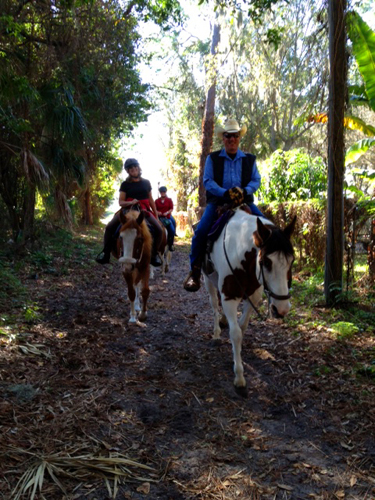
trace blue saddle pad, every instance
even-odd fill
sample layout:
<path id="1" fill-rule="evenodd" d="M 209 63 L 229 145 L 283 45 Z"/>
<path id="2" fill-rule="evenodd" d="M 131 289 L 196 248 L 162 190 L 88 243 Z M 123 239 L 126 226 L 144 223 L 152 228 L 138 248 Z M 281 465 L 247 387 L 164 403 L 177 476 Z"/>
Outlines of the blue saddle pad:
<path id="1" fill-rule="evenodd" d="M 216 241 L 220 235 L 223 229 L 229 220 L 234 214 L 235 212 L 232 210 L 228 210 L 222 214 L 215 222 L 212 227 L 208 235 L 208 239 L 212 242 Z"/>

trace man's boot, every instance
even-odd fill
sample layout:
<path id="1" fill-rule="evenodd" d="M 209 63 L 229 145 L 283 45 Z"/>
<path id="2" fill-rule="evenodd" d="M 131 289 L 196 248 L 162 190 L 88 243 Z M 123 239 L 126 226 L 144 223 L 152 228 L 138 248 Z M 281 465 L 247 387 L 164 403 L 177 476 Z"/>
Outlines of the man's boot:
<path id="1" fill-rule="evenodd" d="M 190 292 L 194 292 L 198 291 L 201 285 L 201 280 L 200 282 L 201 274 L 201 270 L 200 266 L 193 266 L 193 269 L 192 269 L 184 283 L 184 288 L 185 290 Z"/>
<path id="2" fill-rule="evenodd" d="M 151 262 L 150 262 L 152 266 L 156 267 L 160 267 L 162 264 L 162 262 L 158 253 L 153 253 L 151 257 Z"/>
<path id="3" fill-rule="evenodd" d="M 110 254 L 111 252 L 105 249 L 103 249 L 103 251 L 98 254 L 95 260 L 96 260 L 97 263 L 102 264 L 106 264 L 110 262 Z"/>
<path id="4" fill-rule="evenodd" d="M 157 251 L 155 240 L 154 238 L 153 242 L 151 256 L 151 260 L 150 262 L 152 266 L 156 267 L 160 267 L 162 264 L 162 262 L 159 255 Z"/>

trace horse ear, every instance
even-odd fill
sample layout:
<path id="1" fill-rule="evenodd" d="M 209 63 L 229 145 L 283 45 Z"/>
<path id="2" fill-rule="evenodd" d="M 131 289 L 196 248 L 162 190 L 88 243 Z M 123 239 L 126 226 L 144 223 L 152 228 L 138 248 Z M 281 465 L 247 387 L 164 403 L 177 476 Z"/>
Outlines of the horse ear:
<path id="1" fill-rule="evenodd" d="M 257 247 L 261 247 L 267 240 L 271 235 L 272 231 L 263 224 L 261 220 L 257 216 L 257 229 L 258 230 L 253 233 L 253 240 L 254 242 Z"/>
<path id="2" fill-rule="evenodd" d="M 141 211 L 136 221 L 139 225 L 143 222 L 144 218 L 144 213 L 145 212 Z"/>
<path id="3" fill-rule="evenodd" d="M 292 234 L 293 234 L 295 227 L 297 216 L 294 216 L 293 220 L 291 222 L 284 230 L 284 234 L 290 239 Z"/>
<path id="4" fill-rule="evenodd" d="M 127 219 L 126 220 L 126 215 L 124 214 L 122 208 L 119 212 L 119 218 L 121 223 L 124 224 L 125 224 Z"/>

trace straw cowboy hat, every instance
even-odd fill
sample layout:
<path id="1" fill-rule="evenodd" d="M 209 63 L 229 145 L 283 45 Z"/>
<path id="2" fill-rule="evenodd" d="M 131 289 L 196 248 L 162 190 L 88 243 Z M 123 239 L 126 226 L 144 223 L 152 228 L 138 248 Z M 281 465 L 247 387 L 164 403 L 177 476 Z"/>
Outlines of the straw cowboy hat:
<path id="1" fill-rule="evenodd" d="M 223 135 L 224 132 L 231 133 L 239 133 L 241 138 L 244 136 L 247 130 L 247 126 L 245 125 L 244 124 L 241 128 L 238 123 L 235 119 L 227 119 L 225 123 L 224 122 L 224 127 L 218 126 L 216 129 L 216 133 L 219 138 L 222 139 Z"/>

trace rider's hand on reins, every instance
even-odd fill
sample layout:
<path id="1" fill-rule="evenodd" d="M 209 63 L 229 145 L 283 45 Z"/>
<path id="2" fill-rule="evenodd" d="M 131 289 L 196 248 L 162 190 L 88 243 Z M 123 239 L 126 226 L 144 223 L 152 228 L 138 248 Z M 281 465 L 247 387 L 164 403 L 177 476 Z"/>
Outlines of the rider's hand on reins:
<path id="1" fill-rule="evenodd" d="M 230 203 L 232 207 L 236 207 L 244 203 L 245 195 L 244 191 L 242 188 L 238 187 L 234 187 L 227 190 L 224 194 L 224 200 L 228 203 Z"/>

